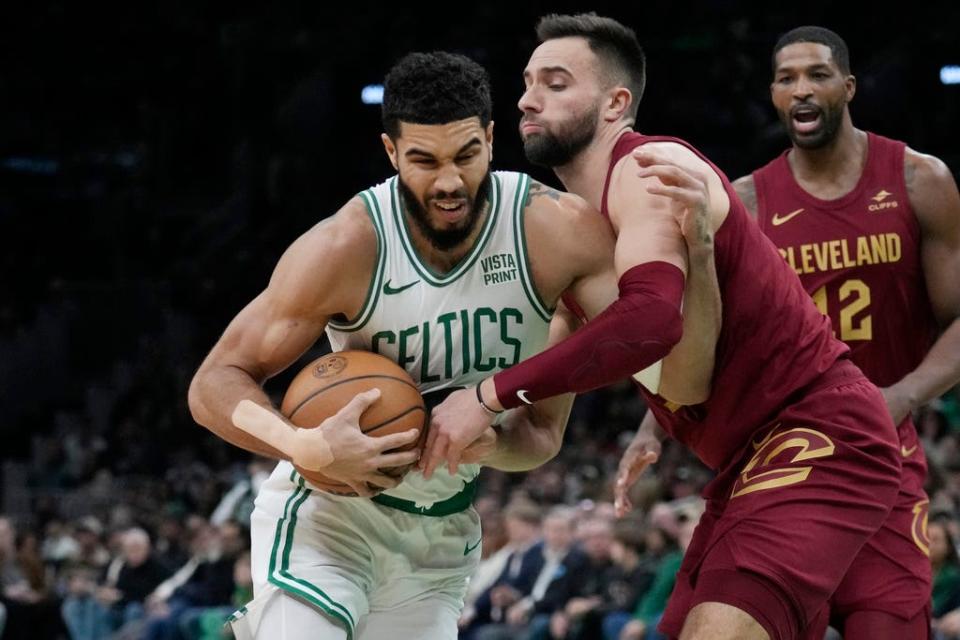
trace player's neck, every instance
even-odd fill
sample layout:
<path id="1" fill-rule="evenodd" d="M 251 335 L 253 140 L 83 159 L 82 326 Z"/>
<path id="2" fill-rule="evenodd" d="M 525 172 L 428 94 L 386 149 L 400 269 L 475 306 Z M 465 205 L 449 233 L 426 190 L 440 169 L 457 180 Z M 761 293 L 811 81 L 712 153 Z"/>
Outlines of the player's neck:
<path id="1" fill-rule="evenodd" d="M 583 198 L 596 209 L 600 210 L 611 157 L 615 146 L 621 135 L 632 128 L 629 124 L 618 123 L 598 129 L 597 134 L 590 145 L 565 165 L 552 168 L 567 190 Z"/>
<path id="2" fill-rule="evenodd" d="M 867 148 L 867 134 L 853 126 L 847 113 L 844 122 L 833 141 L 823 147 L 816 149 L 804 149 L 794 146 L 788 158 L 792 173 L 798 181 L 806 183 L 824 183 L 828 184 L 853 181 L 854 185 L 858 181 L 866 162 Z"/>

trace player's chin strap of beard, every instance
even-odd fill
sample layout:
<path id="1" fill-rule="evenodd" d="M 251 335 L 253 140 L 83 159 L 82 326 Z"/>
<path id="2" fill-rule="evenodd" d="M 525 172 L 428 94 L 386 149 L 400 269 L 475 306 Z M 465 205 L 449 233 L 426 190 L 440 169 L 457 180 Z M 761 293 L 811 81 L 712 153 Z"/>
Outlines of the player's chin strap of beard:
<path id="1" fill-rule="evenodd" d="M 666 356 L 682 336 L 682 319 L 680 308 L 684 287 L 684 275 L 678 267 L 661 260 L 633 266 L 619 278 L 619 298 L 599 315 L 564 341 L 496 375 L 495 384 L 499 401 L 507 409 L 566 393 L 583 393 L 628 377 Z"/>

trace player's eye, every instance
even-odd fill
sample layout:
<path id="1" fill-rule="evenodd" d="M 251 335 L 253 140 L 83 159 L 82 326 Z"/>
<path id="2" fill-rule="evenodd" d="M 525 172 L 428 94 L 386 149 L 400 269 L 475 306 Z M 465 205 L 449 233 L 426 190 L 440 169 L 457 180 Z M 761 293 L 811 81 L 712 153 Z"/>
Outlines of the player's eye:
<path id="1" fill-rule="evenodd" d="M 567 85 L 554 83 L 547 86 L 554 91 L 561 91 L 565 89 Z"/>

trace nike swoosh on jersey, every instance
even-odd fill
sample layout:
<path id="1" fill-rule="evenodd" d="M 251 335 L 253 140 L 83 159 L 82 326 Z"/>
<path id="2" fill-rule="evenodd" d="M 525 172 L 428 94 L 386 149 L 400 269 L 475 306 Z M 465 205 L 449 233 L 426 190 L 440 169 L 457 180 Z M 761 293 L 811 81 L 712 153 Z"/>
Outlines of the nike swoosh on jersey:
<path id="1" fill-rule="evenodd" d="M 392 295 L 397 294 L 419 283 L 420 281 L 419 279 L 406 285 L 401 286 L 396 288 L 390 286 L 391 281 L 389 280 L 385 283 L 383 287 L 383 291 L 385 295 Z"/>
<path id="2" fill-rule="evenodd" d="M 914 445 L 913 447 L 908 449 L 903 445 L 901 445 L 901 453 L 902 457 L 906 458 L 911 456 L 917 449 L 919 445 Z"/>
<path id="3" fill-rule="evenodd" d="M 517 397 L 523 402 L 528 405 L 532 405 L 534 403 L 526 397 L 527 391 L 528 390 L 522 389 L 516 392 Z"/>
<path id="4" fill-rule="evenodd" d="M 482 538 L 472 546 L 465 542 L 465 547 L 463 555 L 466 556 L 470 554 L 474 550 L 479 547 L 482 541 Z"/>
<path id="5" fill-rule="evenodd" d="M 779 226 L 787 222 L 804 211 L 804 208 L 801 208 L 794 211 L 783 216 L 781 216 L 777 213 L 774 213 L 771 221 L 774 226 Z"/>

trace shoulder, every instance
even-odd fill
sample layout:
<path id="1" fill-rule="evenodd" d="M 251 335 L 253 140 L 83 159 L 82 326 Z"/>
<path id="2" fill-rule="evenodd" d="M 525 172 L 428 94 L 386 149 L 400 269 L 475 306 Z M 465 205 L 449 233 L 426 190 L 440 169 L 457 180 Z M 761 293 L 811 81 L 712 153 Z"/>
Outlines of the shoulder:
<path id="1" fill-rule="evenodd" d="M 351 257 L 347 264 L 352 263 L 357 255 L 353 252 L 374 250 L 377 245 L 377 231 L 362 199 L 358 196 L 352 199 L 333 215 L 316 224 L 291 244 L 281 261 L 286 260 L 308 267 L 312 264 L 338 261 L 342 258 Z"/>
<path id="2" fill-rule="evenodd" d="M 904 154 L 904 178 L 911 206 L 923 228 L 934 229 L 946 225 L 955 225 L 959 214 L 960 200 L 955 179 L 948 166 L 937 157 L 919 152 L 907 147 Z"/>
<path id="3" fill-rule="evenodd" d="M 528 228 L 539 229 L 558 239 L 570 238 L 566 233 L 573 232 L 590 232 L 612 237 L 612 232 L 605 218 L 585 200 L 576 194 L 560 191 L 532 179 L 524 205 L 524 213 Z"/>
<path id="4" fill-rule="evenodd" d="M 921 191 L 931 188 L 941 188 L 954 183 L 954 178 L 948 166 L 941 160 L 933 155 L 921 153 L 907 146 L 904 152 L 904 175 L 908 190 L 911 194 L 911 200 L 915 191 L 920 195 Z"/>
<path id="5" fill-rule="evenodd" d="M 732 186 L 750 214 L 754 219 L 757 215 L 757 199 L 756 186 L 752 173 L 739 178 L 732 182 Z"/>
<path id="6" fill-rule="evenodd" d="M 333 289 L 357 286 L 370 277 L 378 252 L 377 232 L 363 202 L 359 197 L 355 197 L 333 215 L 315 225 L 291 244 L 278 262 L 270 281 L 269 290 L 288 300 L 296 300 L 299 304 L 307 306 L 317 304 L 319 296 L 324 296 Z"/>
<path id="7" fill-rule="evenodd" d="M 624 175 L 634 175 L 635 171 L 623 171 L 623 167 L 632 167 L 634 163 L 632 152 L 641 148 L 655 153 L 686 169 L 696 171 L 706 171 L 715 173 L 708 163 L 691 148 L 682 143 L 666 140 L 648 142 L 635 148 L 618 161 L 614 170 L 616 179 Z"/>

